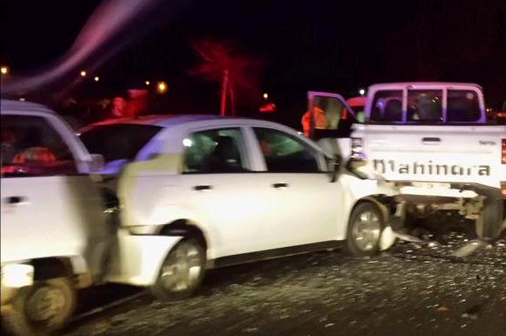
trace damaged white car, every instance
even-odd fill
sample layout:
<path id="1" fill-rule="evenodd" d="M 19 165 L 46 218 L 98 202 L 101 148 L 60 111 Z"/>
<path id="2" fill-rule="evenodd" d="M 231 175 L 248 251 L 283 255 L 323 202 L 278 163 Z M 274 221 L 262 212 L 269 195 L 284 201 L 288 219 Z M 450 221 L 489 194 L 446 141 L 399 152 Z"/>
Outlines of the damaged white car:
<path id="1" fill-rule="evenodd" d="M 385 229 L 395 209 L 389 205 L 390 196 L 396 194 L 396 189 L 375 180 L 363 180 L 347 172 L 338 157 L 332 158 L 317 145 L 290 128 L 267 121 L 209 116 L 149 116 L 136 119 L 113 120 L 91 125 L 82 130 L 80 136 L 88 149 L 104 156 L 106 164 L 103 174 L 112 174 L 119 202 L 120 223 L 116 252 L 109 268 L 108 281 L 150 287 L 156 296 L 168 299 L 188 296 L 198 287 L 207 268 L 240 263 L 298 253 L 339 247 L 343 241 L 350 252 L 356 255 L 370 255 L 393 244 L 394 239 Z"/>

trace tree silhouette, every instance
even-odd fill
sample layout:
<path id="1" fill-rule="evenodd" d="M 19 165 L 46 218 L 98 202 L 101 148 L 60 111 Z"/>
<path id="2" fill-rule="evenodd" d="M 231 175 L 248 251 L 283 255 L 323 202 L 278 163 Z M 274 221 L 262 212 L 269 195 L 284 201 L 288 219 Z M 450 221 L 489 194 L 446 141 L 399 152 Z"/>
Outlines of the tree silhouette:
<path id="1" fill-rule="evenodd" d="M 227 101 L 230 101 L 230 114 L 235 116 L 238 91 L 249 96 L 259 96 L 260 73 L 263 63 L 260 59 L 250 56 L 238 53 L 233 42 L 227 41 L 218 41 L 213 39 L 205 38 L 192 43 L 192 47 L 199 58 L 200 62 L 195 68 L 190 71 L 192 75 L 204 78 L 206 80 L 217 82 L 221 84 L 221 91 L 220 114 L 224 117 L 227 113 Z"/>

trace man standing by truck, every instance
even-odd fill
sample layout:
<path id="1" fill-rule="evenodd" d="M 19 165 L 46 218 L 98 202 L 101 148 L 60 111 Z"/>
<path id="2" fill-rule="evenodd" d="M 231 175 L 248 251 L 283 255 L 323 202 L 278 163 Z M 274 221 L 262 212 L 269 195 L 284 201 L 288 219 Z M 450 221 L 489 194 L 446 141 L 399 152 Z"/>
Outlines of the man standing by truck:
<path id="1" fill-rule="evenodd" d="M 314 124 L 316 129 L 327 129 L 329 125 L 327 120 L 325 114 L 324 110 L 320 108 L 318 103 L 316 101 L 312 108 L 312 111 L 308 110 L 303 116 L 301 120 L 305 136 L 308 137 L 310 136 L 311 124 L 311 117 L 313 116 L 314 120 Z"/>

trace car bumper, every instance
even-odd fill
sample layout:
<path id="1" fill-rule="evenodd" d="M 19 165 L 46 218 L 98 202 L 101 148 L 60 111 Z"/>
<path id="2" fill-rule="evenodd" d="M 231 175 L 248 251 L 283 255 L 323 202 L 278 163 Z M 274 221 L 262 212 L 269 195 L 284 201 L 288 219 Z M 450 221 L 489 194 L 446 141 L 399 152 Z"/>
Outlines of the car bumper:
<path id="1" fill-rule="evenodd" d="M 107 274 L 105 278 L 106 282 L 120 283 L 143 287 L 153 285 L 156 280 L 163 262 L 170 251 L 183 237 L 177 236 L 134 235 L 132 235 L 124 229 L 120 229 L 117 236 L 117 240 L 114 246 Z"/>
<path id="2" fill-rule="evenodd" d="M 34 269 L 32 265 L 23 264 L 9 263 L 1 266 L 1 305 L 3 306 L 9 303 L 16 293 L 19 288 L 33 285 L 34 277 Z"/>

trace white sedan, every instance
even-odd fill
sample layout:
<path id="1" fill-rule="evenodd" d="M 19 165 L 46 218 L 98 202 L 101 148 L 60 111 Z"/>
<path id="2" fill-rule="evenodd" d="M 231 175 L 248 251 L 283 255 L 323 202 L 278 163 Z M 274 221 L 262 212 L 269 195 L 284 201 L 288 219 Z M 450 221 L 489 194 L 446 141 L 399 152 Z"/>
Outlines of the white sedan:
<path id="1" fill-rule="evenodd" d="M 187 115 L 183 116 L 150 116 L 133 119 L 112 120 L 90 125 L 81 131 L 80 137 L 90 151 L 104 155 L 106 162 L 105 173 L 119 175 L 117 193 L 120 204 L 121 227 L 118 233 L 117 254 L 110 267 L 109 281 L 150 287 L 157 296 L 163 298 L 187 297 L 198 287 L 207 268 L 233 264 L 297 253 L 335 248 L 345 241 L 349 251 L 356 255 L 369 255 L 393 245 L 393 238 L 385 234 L 392 210 L 386 204 L 396 190 L 375 180 L 363 180 L 353 175 L 315 143 L 300 135 L 294 130 L 279 124 L 260 120 Z"/>

